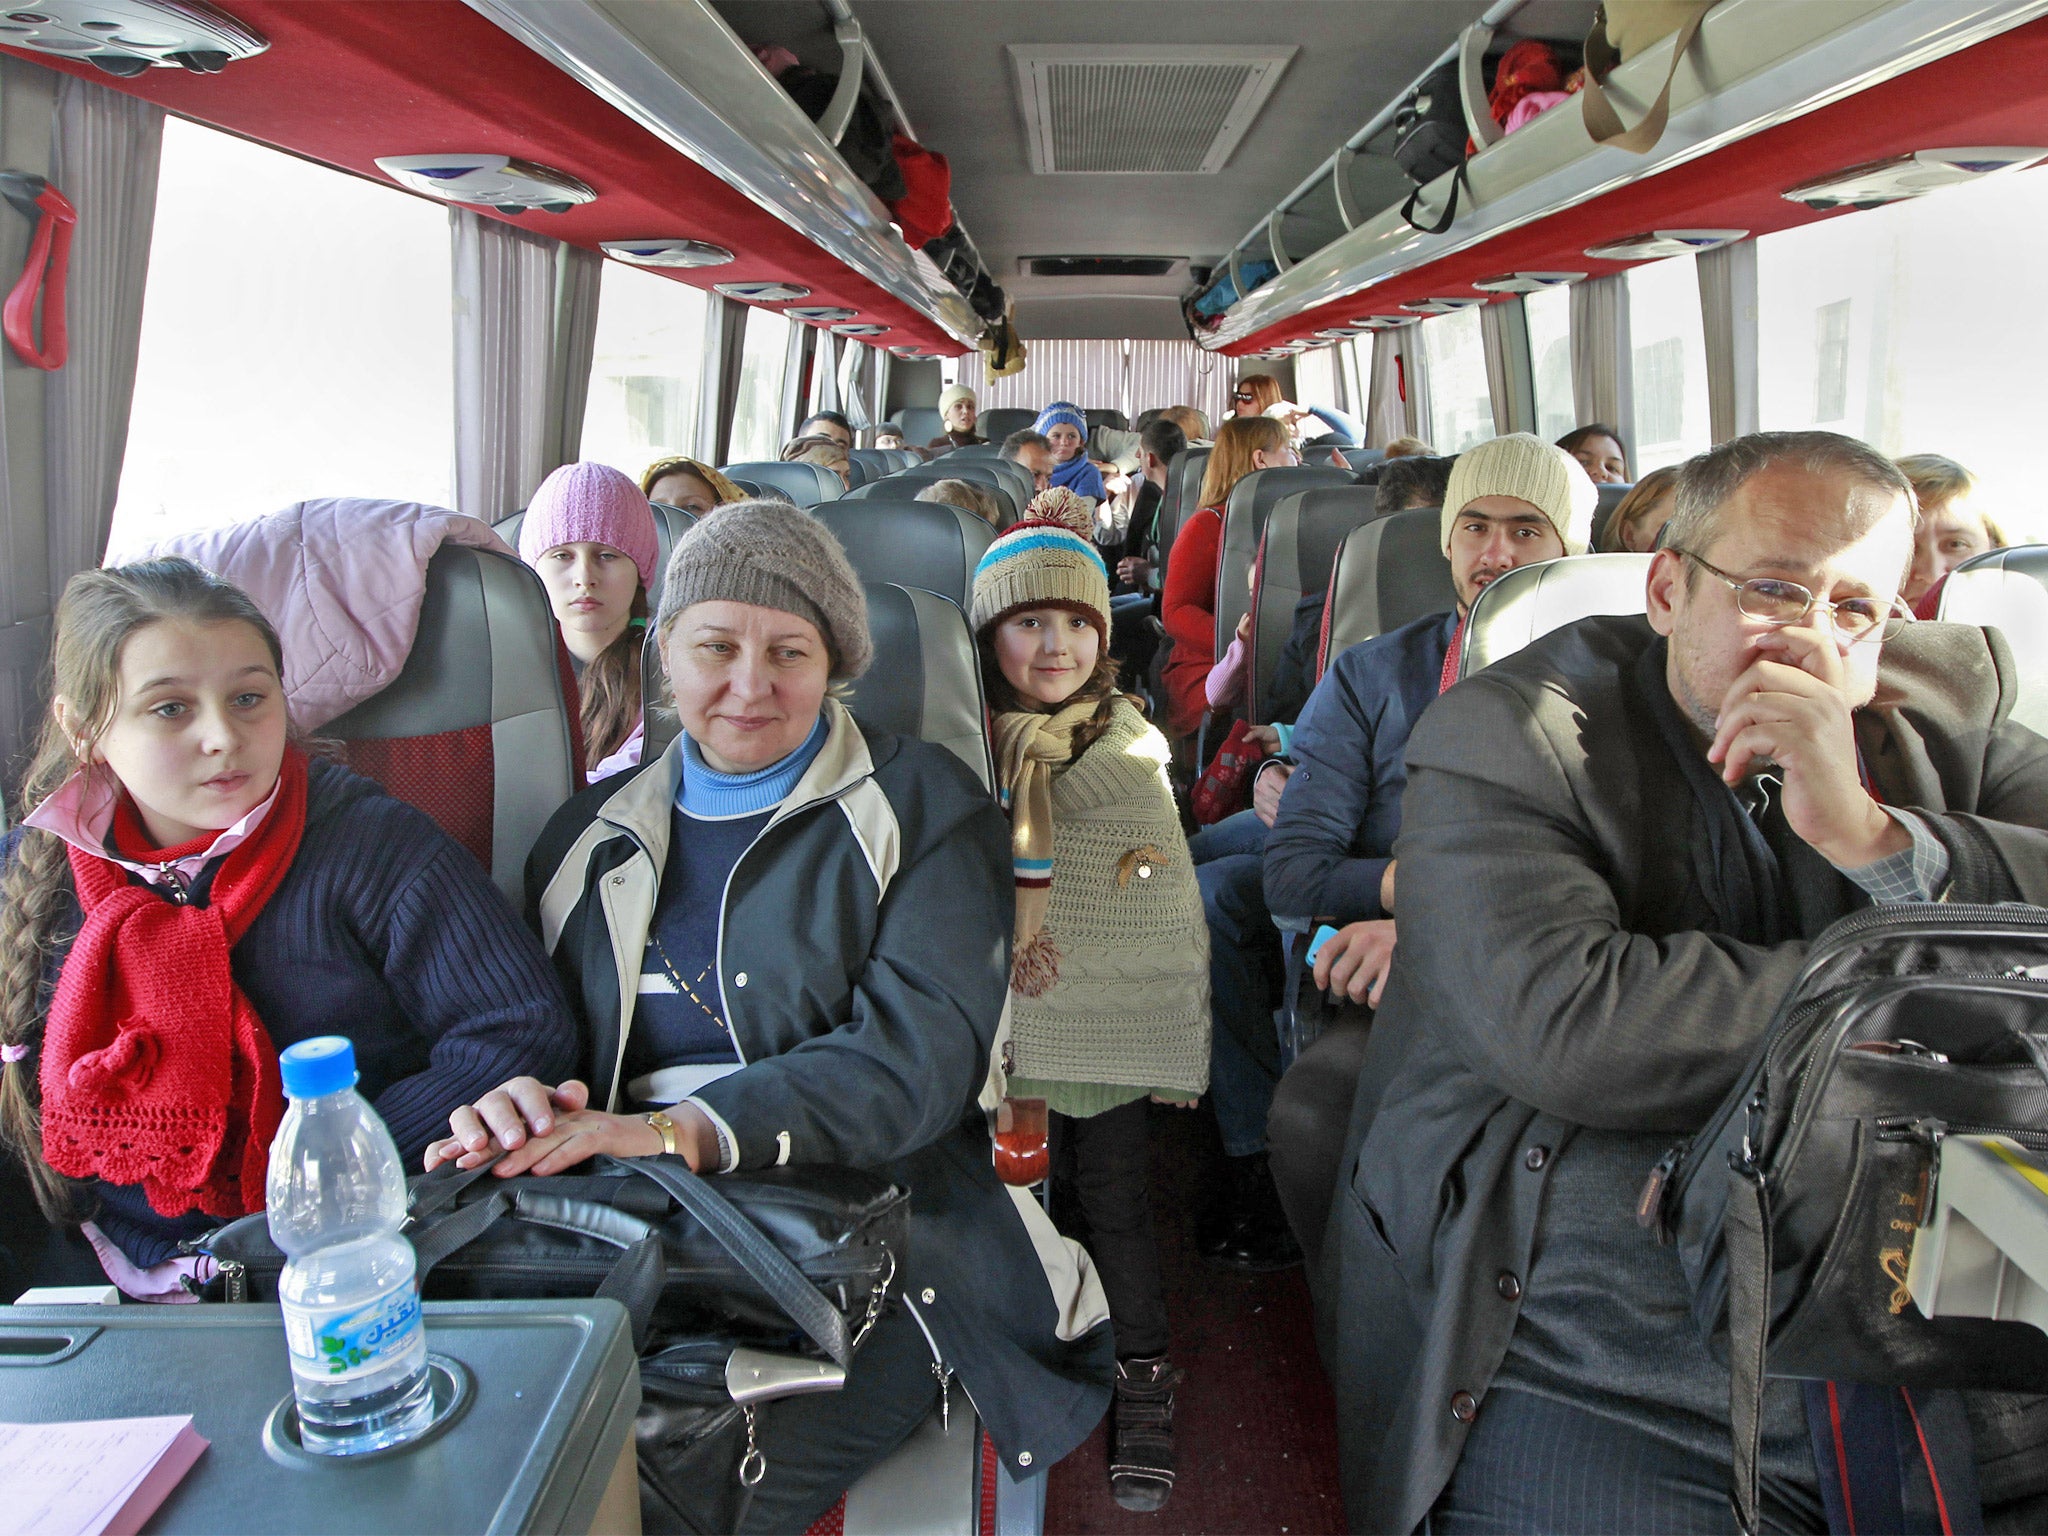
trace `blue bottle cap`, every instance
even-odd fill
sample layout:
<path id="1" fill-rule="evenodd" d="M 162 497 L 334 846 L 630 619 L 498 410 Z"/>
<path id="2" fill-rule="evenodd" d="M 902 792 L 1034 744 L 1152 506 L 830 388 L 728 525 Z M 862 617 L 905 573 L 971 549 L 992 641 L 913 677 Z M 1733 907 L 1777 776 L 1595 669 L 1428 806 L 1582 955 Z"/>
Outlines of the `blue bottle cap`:
<path id="1" fill-rule="evenodd" d="M 347 1037 L 332 1035 L 303 1040 L 290 1046 L 279 1057 L 283 1090 L 287 1097 L 294 1099 L 310 1099 L 352 1088 L 358 1080 L 353 1044 Z"/>

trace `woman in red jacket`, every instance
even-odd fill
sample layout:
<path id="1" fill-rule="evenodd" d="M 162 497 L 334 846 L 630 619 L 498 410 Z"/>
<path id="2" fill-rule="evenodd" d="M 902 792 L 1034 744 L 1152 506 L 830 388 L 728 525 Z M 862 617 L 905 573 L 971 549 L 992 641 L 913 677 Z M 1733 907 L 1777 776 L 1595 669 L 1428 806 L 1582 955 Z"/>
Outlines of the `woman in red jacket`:
<path id="1" fill-rule="evenodd" d="M 1201 486 L 1200 509 L 1185 521 L 1174 537 L 1162 593 L 1162 617 L 1173 646 L 1162 673 L 1168 697 L 1168 735 L 1176 739 L 1194 734 L 1208 709 L 1203 683 L 1215 661 L 1216 592 L 1224 509 L 1233 487 L 1254 470 L 1299 464 L 1286 425 L 1270 417 L 1255 416 L 1230 418 L 1220 426 Z"/>

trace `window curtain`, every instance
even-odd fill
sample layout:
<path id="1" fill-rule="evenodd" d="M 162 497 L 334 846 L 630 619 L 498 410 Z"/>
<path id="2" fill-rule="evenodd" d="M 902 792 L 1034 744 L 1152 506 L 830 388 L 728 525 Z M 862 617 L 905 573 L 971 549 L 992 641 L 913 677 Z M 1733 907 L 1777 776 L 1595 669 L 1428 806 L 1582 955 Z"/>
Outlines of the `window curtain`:
<path id="1" fill-rule="evenodd" d="M 1575 284 L 1570 291 L 1571 356 L 1574 403 L 1578 424 L 1605 423 L 1619 430 L 1632 462 L 1634 441 L 1632 351 L 1629 302 L 1625 272 Z"/>
<path id="2" fill-rule="evenodd" d="M 1708 383 L 1711 436 L 1716 444 L 1760 430 L 1757 336 L 1758 293 L 1757 250 L 1754 240 L 1744 240 L 1697 255 L 1695 261 L 1702 311 Z"/>
<path id="3" fill-rule="evenodd" d="M 1232 361 L 1187 342 L 1152 340 L 1033 340 L 1023 369 L 991 380 L 981 353 L 960 360 L 959 380 L 975 390 L 979 409 L 1022 408 L 1036 411 L 1055 399 L 1064 399 L 1086 408 L 1116 409 L 1133 419 L 1145 410 L 1183 404 L 1198 409 L 1213 426 L 1228 412 Z"/>
<path id="4" fill-rule="evenodd" d="M 1201 412 L 1213 431 L 1229 410 L 1233 361 L 1189 342 L 1158 340 L 1140 340 L 1130 343 L 1130 402 L 1127 412 L 1133 419 L 1144 410 L 1184 404 Z"/>
<path id="5" fill-rule="evenodd" d="M 1534 432 L 1536 425 L 1533 376 L 1523 298 L 1516 296 L 1480 309 L 1482 343 L 1495 433 Z"/>
<path id="6" fill-rule="evenodd" d="M 1427 367 L 1419 324 L 1408 324 L 1397 329 L 1374 332 L 1367 416 L 1368 446 L 1383 447 L 1397 437 L 1409 434 L 1430 442 Z"/>
<path id="7" fill-rule="evenodd" d="M 494 523 L 526 505 L 546 474 L 576 456 L 594 349 L 601 257 L 460 207 L 452 210 L 456 419 L 456 497 L 458 510 Z"/>
<path id="8" fill-rule="evenodd" d="M 853 344 L 829 332 L 818 332 L 813 392 L 814 409 L 842 411 L 839 388 L 840 350 L 843 344 L 849 346 Z"/>

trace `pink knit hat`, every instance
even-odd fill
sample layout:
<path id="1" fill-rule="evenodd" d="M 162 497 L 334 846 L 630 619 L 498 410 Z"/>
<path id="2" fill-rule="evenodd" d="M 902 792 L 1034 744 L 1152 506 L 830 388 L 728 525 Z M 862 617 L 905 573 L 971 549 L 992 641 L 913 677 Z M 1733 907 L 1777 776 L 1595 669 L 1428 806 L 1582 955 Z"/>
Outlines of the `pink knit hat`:
<path id="1" fill-rule="evenodd" d="M 659 543 L 650 503 L 634 481 L 616 468 L 596 462 L 579 462 L 558 467 L 540 484 L 519 528 L 519 554 L 532 567 L 549 550 L 574 542 L 602 543 L 619 550 L 635 562 L 643 587 L 651 586 L 659 559 Z"/>

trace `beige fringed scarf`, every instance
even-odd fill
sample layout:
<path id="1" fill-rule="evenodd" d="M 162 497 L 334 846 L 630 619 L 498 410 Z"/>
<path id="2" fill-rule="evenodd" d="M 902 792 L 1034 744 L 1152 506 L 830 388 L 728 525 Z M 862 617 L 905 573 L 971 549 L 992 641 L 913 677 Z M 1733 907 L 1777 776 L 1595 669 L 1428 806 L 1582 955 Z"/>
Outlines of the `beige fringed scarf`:
<path id="1" fill-rule="evenodd" d="M 1100 699 L 1071 703 L 1052 715 L 1034 711 L 1005 712 L 994 721 L 997 775 L 1011 816 L 1016 909 L 1011 986 L 1021 996 L 1042 997 L 1058 979 L 1060 955 L 1051 936 L 1042 932 L 1049 903 L 1053 853 L 1052 784 L 1056 770 L 1070 761 L 1075 731 L 1095 718 Z"/>

